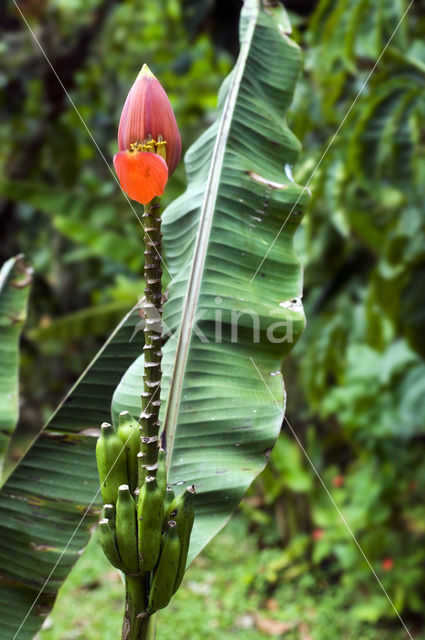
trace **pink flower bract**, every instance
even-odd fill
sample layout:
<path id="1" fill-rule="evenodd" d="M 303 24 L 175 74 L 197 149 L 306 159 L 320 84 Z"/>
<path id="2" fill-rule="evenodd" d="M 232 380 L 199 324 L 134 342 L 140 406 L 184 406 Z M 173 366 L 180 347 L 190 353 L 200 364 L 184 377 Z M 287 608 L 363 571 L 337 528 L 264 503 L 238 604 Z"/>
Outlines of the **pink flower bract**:
<path id="1" fill-rule="evenodd" d="M 168 97 L 157 78 L 152 74 L 148 67 L 144 65 L 128 94 L 121 115 L 118 133 L 118 145 L 120 152 L 129 149 L 131 144 L 146 140 L 150 135 L 156 142 L 161 136 L 166 143 L 166 160 L 169 176 L 173 173 L 180 159 L 181 153 L 181 140 L 175 117 Z"/>

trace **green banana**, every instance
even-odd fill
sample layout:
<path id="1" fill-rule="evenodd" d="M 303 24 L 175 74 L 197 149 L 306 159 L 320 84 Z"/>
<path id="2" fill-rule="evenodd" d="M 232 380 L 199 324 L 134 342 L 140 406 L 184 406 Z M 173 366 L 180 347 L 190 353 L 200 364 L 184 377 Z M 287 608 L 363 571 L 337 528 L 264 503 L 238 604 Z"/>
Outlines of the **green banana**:
<path id="1" fill-rule="evenodd" d="M 174 499 L 175 499 L 175 495 L 174 491 L 171 486 L 167 486 L 164 498 L 164 510 L 167 514 L 168 508 L 169 506 Z M 164 525 L 165 527 L 167 520 L 166 522 L 165 520 Z"/>
<path id="2" fill-rule="evenodd" d="M 145 481 L 140 490 L 137 509 L 138 525 L 138 549 L 140 572 L 146 572 L 152 570 L 158 560 L 161 543 L 161 533 L 164 515 L 163 491 L 158 485 L 155 476 L 147 476 Z"/>
<path id="3" fill-rule="evenodd" d="M 134 492 L 138 485 L 138 474 L 137 455 L 140 449 L 140 426 L 139 424 L 128 411 L 124 411 L 119 414 L 119 425 L 117 431 L 117 433 L 125 447 L 127 455 L 127 460 L 128 476 L 130 491 Z"/>
<path id="4" fill-rule="evenodd" d="M 144 453 L 140 451 L 137 455 L 138 477 L 138 488 L 142 487 L 145 481 L 146 475 L 146 469 L 144 463 L 145 454 Z"/>
<path id="5" fill-rule="evenodd" d="M 176 497 L 168 507 L 166 513 L 165 520 L 171 518 L 176 522 L 177 526 L 181 549 L 177 574 L 173 593 L 177 590 L 181 583 L 185 572 L 190 541 L 190 537 L 194 520 L 193 495 L 195 492 L 195 488 L 193 485 L 187 488 L 183 493 Z"/>
<path id="6" fill-rule="evenodd" d="M 115 534 L 108 518 L 103 518 L 99 523 L 99 540 L 105 555 L 111 564 L 122 571 L 124 571 L 124 567 L 119 555 L 116 543 Z"/>
<path id="7" fill-rule="evenodd" d="M 159 448 L 158 453 L 158 464 L 156 476 L 158 485 L 162 490 L 164 495 L 166 491 L 167 485 L 166 457 L 165 449 Z"/>
<path id="8" fill-rule="evenodd" d="M 149 596 L 148 609 L 148 614 L 153 614 L 158 610 L 167 606 L 174 592 L 174 586 L 178 570 L 180 554 L 180 542 L 176 522 L 170 519 L 166 532 L 162 537 L 160 558 L 154 572 Z"/>
<path id="9" fill-rule="evenodd" d="M 101 426 L 101 434 L 96 445 L 96 455 L 103 502 L 115 504 L 117 499 L 118 487 L 122 484 L 128 484 L 127 471 L 127 455 L 120 438 L 109 423 L 103 423 Z"/>
<path id="10" fill-rule="evenodd" d="M 165 521 L 175 520 L 179 512 L 186 512 L 187 507 L 189 507 L 189 511 L 188 514 L 193 523 L 193 509 L 192 500 L 193 496 L 196 492 L 194 484 L 188 487 L 184 491 L 174 498 L 168 506 L 165 515 Z M 180 524 L 177 522 L 178 526 Z"/>
<path id="11" fill-rule="evenodd" d="M 125 573 L 138 574 L 137 536 L 136 509 L 135 503 L 131 495 L 127 484 L 124 484 L 119 487 L 116 508 L 116 538 L 119 555 L 126 569 Z"/>
<path id="12" fill-rule="evenodd" d="M 104 504 L 103 507 L 103 518 L 109 520 L 111 526 L 114 528 L 115 524 L 115 508 L 113 504 Z"/>

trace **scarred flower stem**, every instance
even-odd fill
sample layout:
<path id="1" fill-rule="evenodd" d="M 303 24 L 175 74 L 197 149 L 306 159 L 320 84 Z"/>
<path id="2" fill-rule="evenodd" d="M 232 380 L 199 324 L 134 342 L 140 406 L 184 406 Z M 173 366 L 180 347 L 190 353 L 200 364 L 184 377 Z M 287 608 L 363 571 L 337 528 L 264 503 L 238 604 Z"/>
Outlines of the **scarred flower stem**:
<path id="1" fill-rule="evenodd" d="M 147 583 L 146 575 L 141 576 L 126 576 L 126 603 L 121 640 L 148 640 L 150 633 L 150 617 L 145 613 L 147 597 L 146 589 Z"/>
<path id="2" fill-rule="evenodd" d="M 144 307 L 145 313 L 144 373 L 144 389 L 142 394 L 141 437 L 142 468 L 148 467 L 147 475 L 155 475 L 158 452 L 159 417 L 161 382 L 162 336 L 162 278 L 161 255 L 161 236 L 160 198 L 156 197 L 151 202 L 144 206 L 144 213 L 142 217 L 144 231 L 145 253 L 145 265 L 144 269 L 146 302 Z M 139 487 L 143 478 L 139 476 Z"/>
<path id="3" fill-rule="evenodd" d="M 138 488 L 142 486 L 146 475 L 155 475 L 158 456 L 158 442 L 162 346 L 162 291 L 160 198 L 156 197 L 144 207 L 142 218 L 145 248 L 144 254 L 145 260 L 144 272 L 146 301 L 144 306 L 145 318 L 144 372 L 143 380 L 140 451 L 138 455 Z M 149 640 L 152 636 L 152 620 L 146 612 L 148 591 L 148 574 L 137 576 L 126 575 L 126 602 L 122 633 L 122 640 Z"/>

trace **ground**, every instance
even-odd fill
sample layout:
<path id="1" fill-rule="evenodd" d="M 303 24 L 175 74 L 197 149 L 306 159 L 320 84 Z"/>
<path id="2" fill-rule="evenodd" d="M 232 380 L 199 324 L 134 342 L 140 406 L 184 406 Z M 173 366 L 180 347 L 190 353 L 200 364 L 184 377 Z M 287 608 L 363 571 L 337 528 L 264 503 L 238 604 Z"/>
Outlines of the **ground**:
<path id="1" fill-rule="evenodd" d="M 158 640 L 256 640 L 274 637 L 289 640 L 402 640 L 408 637 L 396 620 L 378 623 L 360 621 L 356 617 L 352 601 L 361 599 L 361 594 L 354 594 L 343 589 L 338 584 L 330 585 L 319 576 L 298 570 L 292 578 L 274 583 L 273 567 L 281 554 L 279 549 L 259 549 L 255 537 L 246 533 L 246 519 L 237 514 L 229 524 L 207 547 L 188 570 L 182 586 L 167 609 L 161 612 L 158 622 Z M 123 587 L 119 573 L 111 568 L 104 556 L 94 536 L 85 552 L 74 568 L 59 594 L 55 608 L 35 640 L 119 640 L 123 602 Z M 414 633 L 415 640 L 425 640 L 425 635 Z"/>

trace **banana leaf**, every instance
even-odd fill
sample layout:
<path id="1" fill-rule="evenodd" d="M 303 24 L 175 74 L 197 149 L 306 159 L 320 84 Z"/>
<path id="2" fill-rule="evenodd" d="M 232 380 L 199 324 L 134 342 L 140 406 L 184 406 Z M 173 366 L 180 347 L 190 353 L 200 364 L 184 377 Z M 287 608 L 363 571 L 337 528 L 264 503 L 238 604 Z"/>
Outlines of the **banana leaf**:
<path id="1" fill-rule="evenodd" d="M 286 127 L 285 117 L 300 69 L 300 50 L 289 38 L 290 27 L 283 9 L 259 0 L 246 0 L 241 19 L 241 51 L 235 67 L 220 91 L 218 119 L 187 153 L 188 190 L 164 214 L 164 238 L 168 264 L 173 277 L 164 314 L 169 337 L 164 347 L 164 375 L 163 420 L 165 424 L 171 483 L 195 483 L 198 490 L 197 515 L 191 550 L 192 558 L 227 521 L 246 488 L 263 467 L 281 426 L 285 398 L 280 369 L 282 357 L 293 345 L 305 325 L 301 301 L 302 271 L 292 241 L 308 196 L 291 178 L 290 167 L 297 159 L 300 144 Z M 140 414 L 140 318 L 133 312 L 122 322 L 88 371 L 83 375 L 3 487 L 0 497 L 0 639 L 31 639 L 52 607 L 57 591 L 86 544 L 100 504 L 94 452 L 95 438 L 118 382 L 114 411 L 122 406 Z M 222 328 L 222 337 L 217 336 L 216 324 Z M 134 389 L 128 387 L 133 372 Z"/>
<path id="2" fill-rule="evenodd" d="M 27 305 L 32 279 L 32 269 L 24 260 L 21 254 L 7 261 L 0 270 L 0 487 L 2 482 L 3 468 L 6 454 L 18 420 L 19 412 L 19 346 L 20 336 L 27 317 Z"/>
<path id="3" fill-rule="evenodd" d="M 9 476 L 0 493 L 0 639 L 28 640 L 36 634 L 53 605 L 58 590 L 89 540 L 90 531 L 100 514 L 99 484 L 95 458 L 95 445 L 100 423 L 108 418 L 108 409 L 115 388 L 126 369 L 143 346 L 140 342 L 141 332 L 132 335 L 140 320 L 137 309 L 133 309 L 123 319 L 91 364 L 79 379 L 49 420 L 27 453 Z"/>

